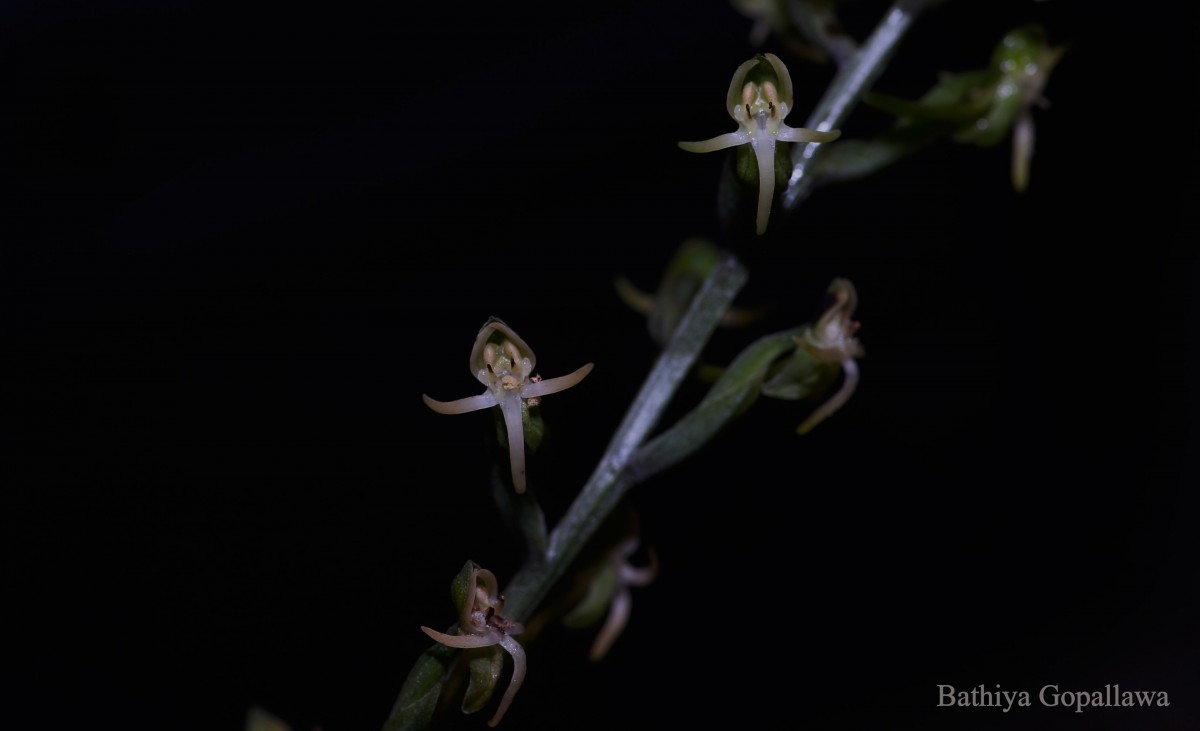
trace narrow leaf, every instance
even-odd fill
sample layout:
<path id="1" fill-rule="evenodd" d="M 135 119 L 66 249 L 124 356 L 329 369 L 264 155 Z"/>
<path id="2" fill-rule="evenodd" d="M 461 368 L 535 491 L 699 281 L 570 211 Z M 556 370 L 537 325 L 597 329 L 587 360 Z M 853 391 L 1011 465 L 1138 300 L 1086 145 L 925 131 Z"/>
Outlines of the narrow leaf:
<path id="1" fill-rule="evenodd" d="M 724 426 L 753 402 L 772 364 L 780 357 L 797 347 L 794 338 L 804 331 L 802 327 L 762 337 L 753 343 L 734 360 L 714 385 L 701 403 L 669 429 L 639 449 L 631 461 L 630 470 L 639 481 L 671 466 L 693 453 L 706 443 Z"/>
<path id="2" fill-rule="evenodd" d="M 458 650 L 435 643 L 421 655 L 410 671 L 388 718 L 383 727 L 383 731 L 422 731 L 429 727 L 449 671 Z"/>

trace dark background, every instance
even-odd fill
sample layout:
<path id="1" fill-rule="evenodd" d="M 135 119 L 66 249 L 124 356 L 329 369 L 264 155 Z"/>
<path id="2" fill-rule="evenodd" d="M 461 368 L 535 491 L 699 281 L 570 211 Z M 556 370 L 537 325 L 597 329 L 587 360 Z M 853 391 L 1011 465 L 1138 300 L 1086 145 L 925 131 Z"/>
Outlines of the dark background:
<path id="1" fill-rule="evenodd" d="M 417 627 L 453 621 L 447 584 L 467 558 L 509 577 L 521 558 L 490 507 L 483 415 L 442 418 L 420 404 L 421 392 L 448 400 L 479 391 L 466 362 L 475 333 L 489 315 L 501 316 L 533 346 L 546 377 L 596 362 L 585 383 L 543 404 L 551 434 L 533 472 L 553 518 L 587 477 L 656 354 L 641 318 L 616 301 L 611 281 L 620 274 L 651 291 L 677 245 L 691 235 L 722 240 L 714 208 L 720 157 L 682 154 L 674 143 L 733 130 L 722 104 L 730 74 L 750 54 L 749 21 L 724 2 L 407 4 L 347 2 L 323 5 L 9 1 L 0 12 L 0 154 L 4 343 L 5 722 L 14 727 L 239 730 L 248 707 L 262 705 L 302 731 L 378 730 L 425 639 Z M 1007 148 L 938 147 L 866 181 L 820 189 L 764 241 L 741 302 L 775 308 L 753 329 L 719 331 L 708 357 L 725 360 L 761 333 L 811 320 L 832 277 L 848 276 L 860 291 L 862 385 L 847 407 L 805 439 L 793 434 L 804 413 L 792 402 L 764 401 L 694 459 L 640 486 L 633 496 L 664 569 L 656 585 L 635 591 L 633 621 L 603 664 L 585 662 L 592 635 L 555 629 L 529 650 L 530 672 L 503 728 L 644 728 L 705 720 L 747 728 L 1190 729 L 1200 723 L 1196 571 L 1196 196 L 1194 19 L 1174 10 L 1052 1 L 947 3 L 918 22 L 877 88 L 912 98 L 941 72 L 981 68 L 1006 29 L 1033 19 L 1070 49 L 1046 89 L 1029 192 L 1012 193 Z M 1106 685 L 1170 692 L 1170 709 L 938 709 L 935 686 L 1097 690 Z M 793 72 L 799 126 L 833 72 L 793 58 L 771 41 Z M 844 20 L 861 38 L 885 6 L 864 0 Z M 865 108 L 844 127 L 848 137 L 876 132 L 887 120 Z M 451 725 L 482 729 L 491 709 Z"/>

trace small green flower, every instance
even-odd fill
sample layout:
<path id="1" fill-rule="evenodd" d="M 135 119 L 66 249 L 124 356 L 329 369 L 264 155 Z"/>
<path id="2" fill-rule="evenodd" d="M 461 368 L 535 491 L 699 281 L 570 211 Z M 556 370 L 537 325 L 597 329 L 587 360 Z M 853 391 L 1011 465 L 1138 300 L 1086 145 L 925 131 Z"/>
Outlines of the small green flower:
<path id="1" fill-rule="evenodd" d="M 839 130 L 821 131 L 787 126 L 783 121 L 792 108 L 793 98 L 791 77 L 787 69 L 777 56 L 769 53 L 759 55 L 741 64 L 735 72 L 727 94 L 727 108 L 739 126 L 738 130 L 700 142 L 679 142 L 679 147 L 688 152 L 706 153 L 746 144 L 752 147 L 757 164 L 759 184 L 756 229 L 760 235 L 765 232 L 774 198 L 776 141 L 811 143 L 833 141 L 841 135 Z"/>
<path id="2" fill-rule="evenodd" d="M 805 434 L 841 407 L 855 391 L 859 375 L 856 359 L 864 355 L 864 349 L 855 336 L 861 324 L 851 319 L 857 304 L 856 289 L 849 280 L 838 278 L 830 285 L 829 292 L 834 298 L 834 302 L 811 328 L 807 328 L 802 335 L 795 337 L 797 345 L 819 362 L 839 365 L 844 373 L 841 388 L 812 413 L 797 429 L 799 434 Z"/>
<path id="3" fill-rule="evenodd" d="M 908 101 L 872 91 L 864 98 L 867 103 L 896 115 L 898 122 L 892 134 L 883 136 L 888 143 L 877 148 L 884 164 L 946 134 L 956 142 L 985 147 L 995 146 L 1012 136 L 1011 175 L 1014 190 L 1021 193 L 1028 188 L 1035 138 L 1033 109 L 1049 107 L 1043 92 L 1053 71 L 1067 50 L 1064 46 L 1050 47 L 1041 25 L 1025 25 L 1006 33 L 994 49 L 990 64 L 984 69 L 942 75 L 937 84 L 917 101 Z M 853 171 L 853 157 L 848 156 L 841 162 Z M 870 148 L 855 149 L 859 157 L 868 159 L 863 153 Z"/>
<path id="4" fill-rule="evenodd" d="M 709 240 L 697 236 L 685 240 L 672 258 L 662 276 L 656 292 L 651 294 L 642 291 L 626 278 L 620 276 L 615 283 L 618 296 L 634 311 L 647 316 L 649 333 L 658 346 L 665 347 L 701 286 L 721 257 L 721 251 Z M 746 325 L 766 314 L 766 308 L 749 309 L 730 307 L 719 323 L 720 326 L 737 327 Z"/>
<path id="5" fill-rule="evenodd" d="M 499 319 L 490 318 L 478 333 L 470 358 L 471 372 L 486 388 L 483 394 L 448 402 L 434 400 L 427 395 L 421 395 L 427 406 L 441 414 L 459 414 L 499 406 L 505 421 L 512 478 L 517 494 L 526 490 L 526 478 L 524 438 L 524 413 L 529 406 L 536 406 L 541 397 L 561 391 L 577 384 L 592 371 L 593 364 L 589 363 L 568 375 L 544 380 L 533 374 L 536 358 L 532 350 L 512 329 Z"/>
<path id="6" fill-rule="evenodd" d="M 659 565 L 656 553 L 648 549 L 649 565 L 642 567 L 632 565 L 628 560 L 638 549 L 640 540 L 635 536 L 626 539 L 609 552 L 588 585 L 587 593 L 577 606 L 563 618 L 564 623 L 571 627 L 587 626 L 598 620 L 601 613 L 605 613 L 605 621 L 589 652 L 589 659 L 595 663 L 603 658 L 627 625 L 632 607 L 632 594 L 629 587 L 642 587 L 651 584 L 657 576 Z"/>
<path id="7" fill-rule="evenodd" d="M 1014 189 L 1022 193 L 1028 186 L 1030 165 L 1034 150 L 1035 129 L 1032 111 L 1034 106 L 1046 108 L 1049 104 L 1042 93 L 1053 70 L 1065 52 L 1065 47 L 1049 47 L 1041 26 L 1025 26 L 1013 30 L 1004 36 L 994 51 L 992 65 L 999 74 L 999 80 L 994 89 L 992 106 L 987 114 L 978 118 L 973 126 L 957 135 L 956 139 L 984 146 L 998 143 L 1011 129 L 1012 137 L 1012 153 L 1011 172 Z"/>

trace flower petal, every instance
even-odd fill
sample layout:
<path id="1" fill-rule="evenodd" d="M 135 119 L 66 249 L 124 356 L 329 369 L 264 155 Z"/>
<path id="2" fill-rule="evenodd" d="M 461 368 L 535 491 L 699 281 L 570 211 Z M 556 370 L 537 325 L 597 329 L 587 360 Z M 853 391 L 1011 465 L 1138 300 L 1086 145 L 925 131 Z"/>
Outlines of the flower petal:
<path id="1" fill-rule="evenodd" d="M 838 139 L 841 135 L 841 130 L 833 130 L 824 132 L 805 128 L 793 128 L 781 123 L 776 137 L 780 140 L 791 142 L 807 143 L 812 142 L 829 142 Z"/>
<path id="2" fill-rule="evenodd" d="M 848 359 L 842 362 L 843 376 L 843 384 L 839 390 L 812 413 L 797 429 L 797 433 L 801 435 L 806 434 L 840 408 L 848 400 L 855 390 L 859 376 L 857 364 L 853 359 Z"/>
<path id="3" fill-rule="evenodd" d="M 1028 185 L 1030 162 L 1033 154 L 1035 141 L 1035 130 L 1031 112 L 1027 109 L 1017 117 L 1013 132 L 1013 144 L 1011 170 L 1014 190 L 1019 193 L 1024 192 Z"/>
<path id="4" fill-rule="evenodd" d="M 594 364 L 589 363 L 570 374 L 563 376 L 525 384 L 521 390 L 521 398 L 527 398 L 538 397 L 559 392 L 571 387 L 577 384 L 592 371 Z"/>
<path id="5" fill-rule="evenodd" d="M 483 634 L 449 635 L 425 626 L 421 626 L 421 630 L 430 637 L 439 643 L 448 646 L 463 649 L 485 647 L 503 643 L 503 638 L 508 636 L 496 631 Z"/>
<path id="6" fill-rule="evenodd" d="M 609 611 L 604 624 L 596 638 L 589 653 L 589 659 L 594 662 L 601 660 L 626 626 L 631 610 L 631 594 L 626 587 L 621 586 L 613 597 Z"/>
<path id="7" fill-rule="evenodd" d="M 523 421 L 522 416 L 522 401 L 514 392 L 500 401 L 501 410 L 504 417 L 508 439 L 509 453 L 512 477 L 515 489 L 518 494 L 524 493 L 526 486 Z"/>
<path id="8" fill-rule="evenodd" d="M 513 673 L 509 684 L 494 715 L 488 722 L 488 727 L 494 727 L 499 723 L 522 684 L 526 673 L 526 665 L 525 654 L 521 645 L 516 639 L 506 634 L 501 633 L 497 641 L 513 657 Z"/>
<path id="9" fill-rule="evenodd" d="M 738 130 L 703 141 L 693 142 L 680 141 L 678 147 L 688 152 L 701 153 L 713 152 L 747 143 L 751 139 L 748 133 L 742 130 Z"/>
<path id="10" fill-rule="evenodd" d="M 486 391 L 482 394 L 449 402 L 438 401 L 423 394 L 422 399 L 429 408 L 441 414 L 458 414 L 485 409 L 496 405 L 496 398 L 490 391 Z"/>
<path id="11" fill-rule="evenodd" d="M 776 138 L 765 131 L 760 123 L 759 134 L 752 139 L 752 145 L 757 161 L 759 177 L 759 190 L 756 231 L 760 235 L 766 231 L 773 201 L 775 179 L 774 160 L 775 154 Z"/>

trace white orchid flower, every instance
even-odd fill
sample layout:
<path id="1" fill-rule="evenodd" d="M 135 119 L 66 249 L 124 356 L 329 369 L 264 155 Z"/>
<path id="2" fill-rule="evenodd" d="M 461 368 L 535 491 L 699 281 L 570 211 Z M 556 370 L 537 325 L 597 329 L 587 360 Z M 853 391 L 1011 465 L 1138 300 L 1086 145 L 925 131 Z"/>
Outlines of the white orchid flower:
<path id="1" fill-rule="evenodd" d="M 423 394 L 424 403 L 440 414 L 458 414 L 500 406 L 505 424 L 513 484 L 518 494 L 526 490 L 526 465 L 524 442 L 523 411 L 527 406 L 536 405 L 541 397 L 561 391 L 575 385 L 591 372 L 593 364 L 589 363 L 568 375 L 544 380 L 533 374 L 536 358 L 532 350 L 512 329 L 499 319 L 491 318 L 479 331 L 470 358 L 472 374 L 487 388 L 482 394 L 449 402 L 437 401 Z"/>
<path id="2" fill-rule="evenodd" d="M 752 147 L 757 164 L 759 185 L 757 209 L 756 230 L 759 235 L 765 233 L 774 197 L 776 141 L 807 143 L 832 141 L 840 137 L 840 130 L 820 131 L 789 126 L 783 121 L 791 110 L 793 101 L 792 83 L 788 70 L 776 55 L 768 53 L 758 55 L 739 66 L 732 79 L 727 96 L 727 106 L 732 117 L 740 125 L 738 130 L 699 142 L 678 142 L 684 151 L 701 153 L 712 152 L 746 144 Z"/>

